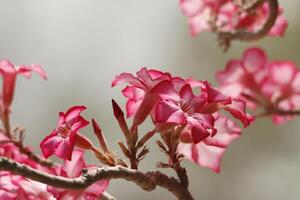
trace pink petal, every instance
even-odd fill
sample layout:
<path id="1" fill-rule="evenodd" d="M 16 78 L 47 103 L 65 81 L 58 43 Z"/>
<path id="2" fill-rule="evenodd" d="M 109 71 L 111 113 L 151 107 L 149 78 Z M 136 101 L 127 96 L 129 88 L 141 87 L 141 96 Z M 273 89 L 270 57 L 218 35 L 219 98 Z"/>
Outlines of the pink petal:
<path id="1" fill-rule="evenodd" d="M 8 60 L 1 60 L 0 63 L 0 72 L 3 73 L 7 73 L 12 74 L 16 73 L 15 66 Z"/>
<path id="2" fill-rule="evenodd" d="M 61 158 L 61 159 L 66 160 L 71 160 L 72 154 L 74 147 L 75 143 L 75 139 L 76 133 L 72 133 L 68 136 L 70 137 L 65 138 L 62 140 L 61 141 L 56 148 L 54 154 Z"/>
<path id="3" fill-rule="evenodd" d="M 70 161 L 69 160 L 65 160 L 64 162 L 63 169 L 66 173 L 69 178 L 75 178 L 80 176 L 82 172 L 82 170 L 86 165 L 83 155 L 84 155 L 84 152 L 80 150 L 74 150 L 72 154 L 72 157 Z"/>
<path id="4" fill-rule="evenodd" d="M 164 80 L 160 82 L 156 85 L 156 86 L 152 88 L 149 92 L 150 93 L 158 95 L 163 98 L 175 100 L 179 100 L 180 98 L 179 94 L 177 92 L 174 88 L 172 84 L 169 80 Z"/>
<path id="5" fill-rule="evenodd" d="M 217 146 L 222 148 L 226 148 L 232 141 L 240 137 L 241 131 L 241 129 L 232 121 L 227 118 L 222 116 L 218 116 L 215 122 L 215 127 L 217 130 L 217 134 L 213 137 L 207 137 L 204 142 L 205 143 L 209 145 Z"/>
<path id="6" fill-rule="evenodd" d="M 55 151 L 55 150 L 60 143 L 61 143 L 63 139 L 60 137 L 56 135 L 58 134 L 54 131 L 40 142 L 40 147 L 45 158 L 47 158 L 52 155 Z"/>
<path id="7" fill-rule="evenodd" d="M 270 78 L 271 76 L 272 80 L 279 84 L 283 84 L 281 85 L 287 84 L 291 82 L 294 75 L 295 73 L 296 75 L 297 68 L 295 64 L 295 63 L 287 61 L 281 61 L 283 62 L 277 61 L 279 62 L 273 62 L 269 64 L 270 74 Z"/>
<path id="8" fill-rule="evenodd" d="M 171 101 L 162 101 L 157 104 L 155 112 L 155 121 L 158 123 L 163 123 L 167 122 L 171 115 L 181 109 L 173 102 Z M 185 119 L 184 115 L 183 117 L 182 115 L 183 119 Z M 181 121 L 180 119 L 179 121 Z M 182 114 L 182 111 L 181 112 Z"/>
<path id="9" fill-rule="evenodd" d="M 207 167 L 218 173 L 220 172 L 220 165 L 222 156 L 225 150 L 221 148 L 214 146 L 210 146 L 206 145 L 202 142 L 201 142 L 197 144 L 185 144 L 181 143 L 178 148 L 178 151 L 186 156 L 186 158 L 187 158 L 201 166 Z"/>
<path id="10" fill-rule="evenodd" d="M 194 96 L 191 86 L 188 84 L 187 84 L 181 89 L 180 93 L 181 99 L 185 101 L 185 103 L 189 104 L 189 103 L 192 99 Z"/>
<path id="11" fill-rule="evenodd" d="M 265 53 L 262 49 L 256 48 L 249 48 L 251 49 L 247 49 L 244 54 L 242 59 L 244 67 L 245 67 L 248 72 L 252 73 L 260 69 L 264 68 L 267 62 L 267 57 Z"/>
<path id="12" fill-rule="evenodd" d="M 224 95 L 219 91 L 215 88 L 214 88 L 207 82 L 205 82 L 204 85 L 205 85 L 204 92 L 206 93 L 207 97 L 207 101 L 208 103 L 215 102 L 219 102 L 223 104 L 227 104 L 231 102 L 230 97 Z"/>
<path id="13" fill-rule="evenodd" d="M 194 16 L 198 13 L 203 9 L 203 4 L 202 0 L 180 0 L 180 2 L 179 4 L 182 11 L 184 15 L 190 17 Z"/>
<path id="14" fill-rule="evenodd" d="M 112 87 L 113 87 L 120 84 L 127 83 L 128 83 L 134 86 L 138 87 L 143 88 L 143 87 L 141 83 L 138 78 L 134 77 L 132 74 L 128 73 L 123 73 L 121 74 L 116 76 L 114 80 L 112 82 Z"/>
<path id="15" fill-rule="evenodd" d="M 288 22 L 283 16 L 279 15 L 277 18 L 275 23 L 271 29 L 268 34 L 271 36 L 278 36 L 282 37 L 284 36 L 288 26 Z"/>
<path id="16" fill-rule="evenodd" d="M 133 121 L 133 124 L 136 125 L 136 126 L 141 124 L 147 117 L 150 113 L 156 103 L 158 99 L 158 96 L 155 94 L 151 94 L 149 93 L 145 95 L 145 97 L 141 103 L 135 114 Z"/>
<path id="17" fill-rule="evenodd" d="M 300 92 L 300 72 L 298 69 L 294 76 L 292 83 L 292 87 L 295 92 Z"/>
<path id="18" fill-rule="evenodd" d="M 246 113 L 246 105 L 245 101 L 244 101 L 240 99 L 232 99 L 232 103 L 226 106 L 225 110 L 229 111 L 234 117 L 238 119 L 243 123 L 244 127 L 246 127 L 251 124 L 254 120 L 254 117 L 251 116 Z"/>
<path id="19" fill-rule="evenodd" d="M 76 132 L 80 129 L 88 125 L 89 123 L 90 122 L 86 120 L 81 116 L 79 116 L 76 121 L 77 122 L 74 122 L 71 126 L 71 131 Z"/>
<path id="20" fill-rule="evenodd" d="M 127 116 L 128 118 L 134 116 L 136 113 L 141 104 L 142 100 L 140 100 L 136 102 L 132 100 L 128 100 L 126 104 L 126 108 Z"/>
<path id="21" fill-rule="evenodd" d="M 228 62 L 224 71 L 220 71 L 216 73 L 216 77 L 217 81 L 221 84 L 230 83 L 235 83 L 241 81 L 241 79 L 245 73 L 244 69 L 243 69 L 241 61 L 236 60 L 232 60 Z"/>
<path id="22" fill-rule="evenodd" d="M 66 117 L 65 119 L 66 123 L 72 123 L 72 121 L 80 116 L 81 112 L 85 110 L 86 109 L 88 109 L 84 106 L 74 106 L 72 107 L 67 111 L 65 115 Z"/>
<path id="23" fill-rule="evenodd" d="M 194 17 L 190 18 L 188 22 L 189 22 L 190 34 L 195 37 L 196 36 L 200 33 L 204 31 L 209 31 L 211 28 L 208 22 L 207 16 L 205 16 L 205 14 L 200 13 Z"/>
<path id="24" fill-rule="evenodd" d="M 66 123 L 66 116 L 63 112 L 59 112 L 59 118 L 58 122 L 57 127 L 61 127 L 62 125 Z"/>
<path id="25" fill-rule="evenodd" d="M 99 198 L 101 195 L 107 188 L 109 184 L 109 181 L 107 180 L 102 180 L 100 181 L 99 181 L 93 184 L 87 188 L 86 188 L 84 192 L 89 194 L 90 195 L 94 196 Z"/>
<path id="26" fill-rule="evenodd" d="M 210 134 L 206 129 L 201 126 L 197 126 L 192 127 L 191 133 L 193 140 L 194 143 L 197 144 L 202 141 L 206 138 L 210 136 Z"/>
<path id="27" fill-rule="evenodd" d="M 43 68 L 39 65 L 33 65 L 31 66 L 32 70 L 33 71 L 34 71 L 43 78 L 46 79 L 47 79 L 47 75 Z"/>
<path id="28" fill-rule="evenodd" d="M 137 101 L 141 99 L 143 99 L 143 98 L 145 94 L 144 90 L 141 89 L 133 86 L 126 86 L 122 91 L 123 95 L 129 99 Z"/>

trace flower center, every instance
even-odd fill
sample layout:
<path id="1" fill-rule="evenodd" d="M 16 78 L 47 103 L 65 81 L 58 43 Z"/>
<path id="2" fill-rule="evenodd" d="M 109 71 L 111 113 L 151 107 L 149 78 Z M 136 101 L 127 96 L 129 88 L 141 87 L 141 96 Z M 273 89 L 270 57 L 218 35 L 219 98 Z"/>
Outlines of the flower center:
<path id="1" fill-rule="evenodd" d="M 71 131 L 71 127 L 70 126 L 66 124 L 66 125 L 59 127 L 58 130 L 57 129 L 59 135 L 64 138 L 68 137 Z"/>
<path id="2" fill-rule="evenodd" d="M 180 105 L 181 110 L 185 113 L 190 114 L 192 110 L 189 104 L 184 102 L 181 102 Z"/>

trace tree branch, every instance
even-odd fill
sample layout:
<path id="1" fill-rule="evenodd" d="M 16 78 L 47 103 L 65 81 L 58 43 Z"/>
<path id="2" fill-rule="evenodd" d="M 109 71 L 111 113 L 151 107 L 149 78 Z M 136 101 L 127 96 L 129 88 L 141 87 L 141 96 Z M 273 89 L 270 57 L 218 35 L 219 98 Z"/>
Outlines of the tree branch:
<path id="1" fill-rule="evenodd" d="M 263 113 L 257 116 L 266 116 L 272 114 L 280 115 L 284 116 L 291 115 L 300 116 L 300 110 L 288 110 L 272 109 L 274 110 L 270 110 Z"/>
<path id="2" fill-rule="evenodd" d="M 154 190 L 157 186 L 159 186 L 168 190 L 176 196 L 178 200 L 194 200 L 187 188 L 174 178 L 161 173 L 157 171 L 144 173 L 139 171 L 126 168 L 120 166 L 112 167 L 101 167 L 89 170 L 84 170 L 82 175 L 77 178 L 69 178 L 47 174 L 41 171 L 34 169 L 30 167 L 16 162 L 8 158 L 0 157 L 0 170 L 4 171 L 8 171 L 12 173 L 55 187 L 78 190 L 79 189 L 83 189 L 100 180 L 107 179 L 124 179 L 128 181 L 133 182 L 144 190 L 146 191 L 150 191 Z"/>

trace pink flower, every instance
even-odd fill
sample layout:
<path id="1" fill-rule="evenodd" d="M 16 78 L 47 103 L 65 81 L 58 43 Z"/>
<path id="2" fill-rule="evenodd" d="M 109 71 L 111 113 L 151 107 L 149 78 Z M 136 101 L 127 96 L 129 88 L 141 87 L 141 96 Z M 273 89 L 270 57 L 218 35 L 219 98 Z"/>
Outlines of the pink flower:
<path id="1" fill-rule="evenodd" d="M 144 113 L 143 119 L 145 119 L 147 115 L 151 115 L 153 121 L 158 130 L 162 130 L 176 126 L 187 126 L 191 131 L 194 143 L 197 143 L 210 136 L 212 137 L 218 132 L 214 126 L 215 119 L 213 115 L 221 110 L 225 110 L 232 114 L 232 116 L 243 122 L 244 126 L 248 126 L 253 120 L 253 118 L 245 112 L 245 105 L 243 100 L 233 99 L 224 95 L 215 88 L 212 87 L 208 82 L 196 81 L 190 78 L 186 79 L 183 79 L 179 77 L 172 77 L 169 73 L 165 73 L 154 70 L 148 70 L 144 68 L 138 73 L 138 78 L 123 72 L 114 82 L 128 82 L 129 86 L 125 88 L 126 92 L 125 95 L 128 99 L 127 106 L 129 102 L 135 101 L 135 99 L 130 97 L 136 97 L 136 90 L 140 90 L 142 94 L 137 97 L 138 101 L 143 102 L 135 106 L 137 110 L 145 110 L 143 103 L 147 102 L 146 97 L 150 95 L 155 97 L 155 101 L 147 105 L 149 106 L 148 111 Z M 139 74 L 141 71 L 148 76 L 142 76 Z M 195 94 L 192 90 L 199 91 L 200 94 Z M 149 76 L 154 71 L 156 76 Z M 122 75 L 123 79 L 119 79 Z M 120 123 L 125 125 L 125 122 Z M 126 80 L 123 78 L 127 76 Z"/>
<path id="2" fill-rule="evenodd" d="M 269 7 L 266 3 L 259 7 L 253 12 L 249 13 L 241 10 L 234 2 L 233 0 L 180 0 L 179 4 L 183 14 L 189 18 L 189 24 L 192 36 L 198 35 L 202 31 L 213 31 L 212 23 L 219 28 L 218 29 L 225 31 L 232 31 L 238 29 L 244 29 L 253 32 L 257 31 L 261 28 L 268 18 L 270 12 Z M 268 34 L 271 36 L 283 36 L 287 27 L 287 21 L 282 15 L 283 10 L 280 8 L 278 17 L 274 25 Z"/>
<path id="3" fill-rule="evenodd" d="M 47 190 L 47 186 L 44 184 L 40 183 L 30 180 L 28 180 L 20 176 L 14 175 L 9 172 L 0 172 L 0 199 L 7 200 L 15 200 L 19 199 L 34 200 L 52 200 L 51 196 L 52 196 Z"/>
<path id="4" fill-rule="evenodd" d="M 194 143 L 198 143 L 205 138 L 216 133 L 216 129 L 214 127 L 214 123 L 215 119 L 211 114 L 201 113 L 199 112 L 201 108 L 207 101 L 202 97 L 195 96 L 190 85 L 186 84 L 180 91 L 178 96 L 175 96 L 171 99 L 162 99 L 156 108 L 156 117 L 155 121 L 158 123 L 167 123 L 181 125 L 190 125 L 191 130 Z"/>
<path id="5" fill-rule="evenodd" d="M 47 185 L 43 184 L 39 182 L 34 181 L 21 178 L 17 179 L 15 178 L 13 181 L 16 186 L 19 187 L 17 195 L 18 199 L 35 200 L 55 200 L 52 197 L 51 192 L 50 194 L 47 190 Z"/>
<path id="6" fill-rule="evenodd" d="M 101 180 L 93 184 L 87 188 L 82 190 L 70 190 L 55 188 L 48 186 L 48 191 L 52 193 L 57 200 L 77 200 L 81 199 L 98 200 L 103 192 L 105 191 L 108 186 L 109 182 L 109 181 L 105 180 Z M 64 161 L 64 165 L 59 169 L 57 169 L 56 175 L 58 175 L 70 178 L 75 178 L 80 176 L 82 172 L 82 169 L 87 168 L 92 168 L 91 166 L 87 166 L 86 164 L 83 156 L 84 152 L 79 150 L 75 150 L 72 155 L 72 157 L 71 161 L 66 160 Z"/>
<path id="7" fill-rule="evenodd" d="M 196 163 L 201 166 L 207 167 L 218 173 L 220 171 L 221 159 L 226 149 L 231 142 L 239 137 L 241 132 L 240 128 L 232 121 L 225 117 L 217 116 L 215 122 L 215 126 L 218 131 L 214 137 L 208 137 L 202 141 L 197 144 L 189 143 L 180 143 L 178 149 L 179 153 L 181 153 L 188 159 Z M 191 139 L 192 132 L 186 132 L 182 135 L 182 139 L 185 142 L 189 142 Z"/>
<path id="8" fill-rule="evenodd" d="M 269 61 L 263 50 L 256 48 L 252 48 L 247 50 L 246 50 L 241 60 L 233 60 L 229 61 L 224 71 L 218 72 L 216 76 L 219 83 L 221 91 L 227 95 L 237 98 L 241 98 L 247 102 L 247 106 L 254 109 L 259 106 L 272 114 L 277 110 L 292 111 L 300 109 L 300 105 L 299 101 L 300 97 L 300 74 L 299 70 L 293 62 L 287 61 Z M 277 115 L 273 115 L 273 119 L 275 123 L 280 123 L 290 118 Z"/>
<path id="9" fill-rule="evenodd" d="M 112 83 L 112 87 L 124 83 L 128 83 L 129 85 L 123 91 L 124 96 L 128 99 L 126 107 L 127 113 L 128 117 L 135 115 L 133 121 L 134 125 L 138 125 L 142 123 L 151 111 L 156 103 L 158 99 L 156 94 L 161 93 L 168 94 L 172 88 L 170 82 L 170 74 L 161 72 L 156 70 L 148 70 L 145 68 L 143 68 L 135 74 L 138 76 L 135 76 L 129 73 L 123 73 L 119 75 L 114 79 Z"/>
<path id="10" fill-rule="evenodd" d="M 14 184 L 12 180 L 13 176 L 13 175 L 8 172 L 2 171 L 0 173 L 0 199 L 9 200 L 15 200 L 17 197 L 17 192 L 14 191 L 16 191 L 20 188 Z"/>
<path id="11" fill-rule="evenodd" d="M 31 78 L 31 72 L 35 72 L 43 78 L 45 79 L 47 78 L 46 74 L 42 68 L 38 65 L 27 66 L 23 65 L 17 66 L 13 65 L 10 61 L 6 60 L 1 60 L 0 63 L 0 73 L 3 79 L 2 91 L 1 98 L 1 104 L 0 109 L 2 117 L 3 117 L 3 112 L 9 112 L 10 107 L 12 103 L 14 94 L 16 78 L 19 73 L 27 78 Z"/>
<path id="12" fill-rule="evenodd" d="M 257 9 L 255 14 L 253 15 L 245 13 L 244 13 L 239 17 L 239 21 L 235 26 L 235 28 L 243 28 L 247 29 L 252 32 L 258 31 L 264 24 L 266 21 L 268 17 L 270 12 L 269 7 L 265 2 L 262 6 Z M 280 37 L 284 36 L 284 34 L 288 24 L 286 19 L 282 16 L 283 10 L 284 9 L 280 8 L 278 17 L 277 18 L 275 23 L 269 33 L 270 36 L 280 36 Z"/>
<path id="13" fill-rule="evenodd" d="M 82 111 L 87 108 L 84 106 L 74 106 L 69 109 L 66 113 L 60 112 L 59 115 L 59 121 L 56 129 L 41 142 L 40 145 L 43 154 L 47 159 L 50 155 L 54 154 L 63 159 L 70 160 L 75 144 L 80 147 L 88 149 L 92 146 L 91 142 L 85 137 L 77 132 L 82 128 L 90 124 L 80 115 Z"/>

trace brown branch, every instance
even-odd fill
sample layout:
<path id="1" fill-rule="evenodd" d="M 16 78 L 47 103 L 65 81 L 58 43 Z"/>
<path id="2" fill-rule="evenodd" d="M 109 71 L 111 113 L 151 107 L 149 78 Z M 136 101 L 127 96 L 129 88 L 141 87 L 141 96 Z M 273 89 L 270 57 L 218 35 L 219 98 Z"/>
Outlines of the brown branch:
<path id="1" fill-rule="evenodd" d="M 104 167 L 83 171 L 83 173 L 80 177 L 76 178 L 69 178 L 47 174 L 41 171 L 34 169 L 30 167 L 16 162 L 8 158 L 0 157 L 0 170 L 4 171 L 8 171 L 14 174 L 22 176 L 54 187 L 79 190 L 77 189 L 83 189 L 100 180 L 107 179 L 124 179 L 133 182 L 144 190 L 146 191 L 150 191 L 154 190 L 157 186 L 159 186 L 168 190 L 176 196 L 178 200 L 194 200 L 187 188 L 185 187 L 173 177 L 170 177 L 157 171 L 144 173 L 136 170 L 125 168 L 120 166 L 112 167 Z"/>
<path id="2" fill-rule="evenodd" d="M 220 45 L 225 47 L 225 51 L 230 45 L 231 41 L 236 40 L 245 41 L 249 42 L 250 41 L 255 41 L 260 39 L 267 35 L 275 23 L 277 18 L 278 14 L 279 7 L 278 0 L 265 0 L 263 1 L 258 1 L 255 5 L 255 3 L 248 8 L 247 7 L 247 11 L 251 10 L 254 8 L 256 8 L 262 4 L 262 2 L 267 2 L 269 5 L 270 12 L 267 20 L 260 30 L 259 30 L 255 32 L 249 32 L 243 29 L 234 31 L 220 31 L 216 30 L 218 34 L 219 38 Z"/>
<path id="3" fill-rule="evenodd" d="M 300 116 L 300 110 L 285 110 L 275 109 L 271 109 L 273 110 L 269 110 L 259 115 L 260 116 L 265 116 L 269 115 L 274 114 L 285 116 L 290 115 L 296 115 Z"/>

